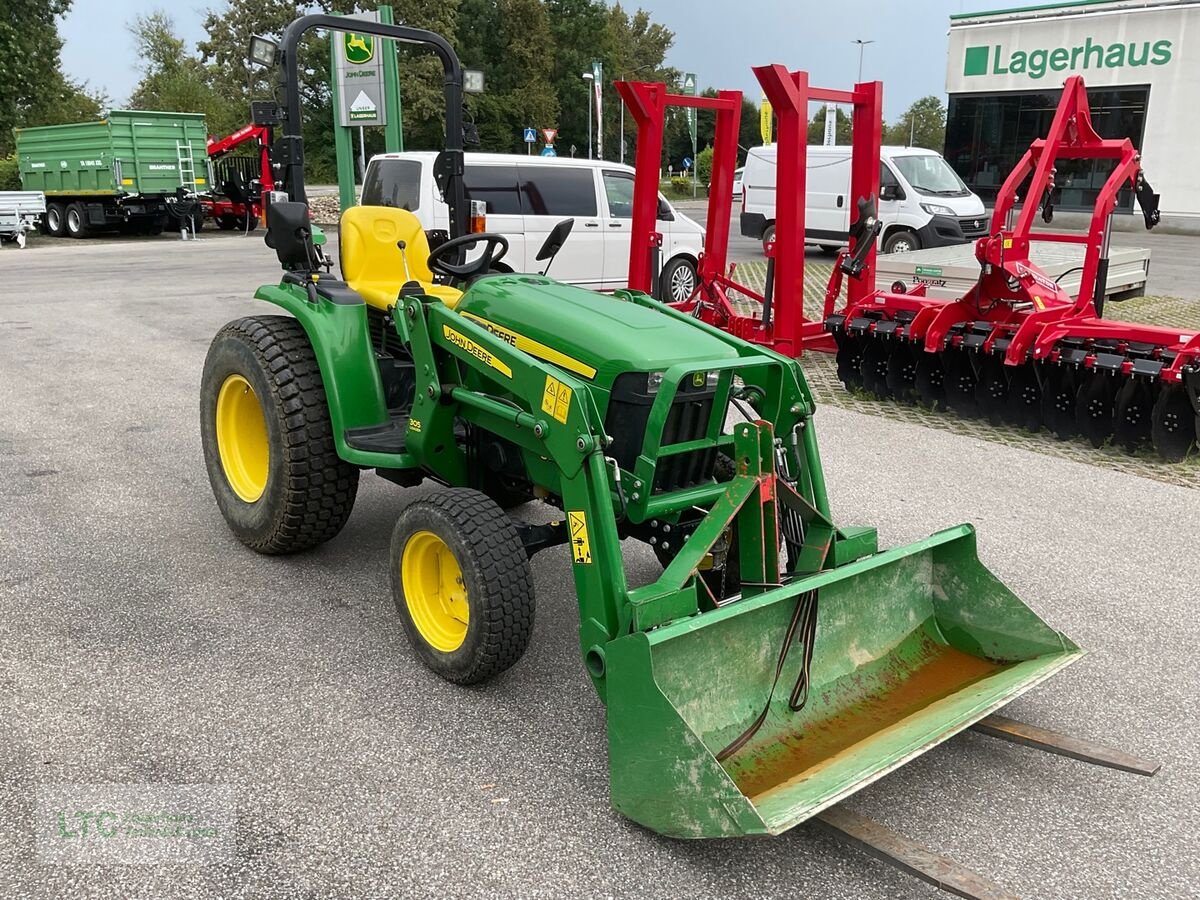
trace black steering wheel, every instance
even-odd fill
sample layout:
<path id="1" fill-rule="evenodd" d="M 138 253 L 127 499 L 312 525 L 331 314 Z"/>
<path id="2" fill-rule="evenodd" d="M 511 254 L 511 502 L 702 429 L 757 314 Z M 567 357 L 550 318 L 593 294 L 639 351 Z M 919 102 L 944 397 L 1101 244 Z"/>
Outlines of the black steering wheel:
<path id="1" fill-rule="evenodd" d="M 488 272 L 509 250 L 509 241 L 502 234 L 482 232 L 464 235 L 447 241 L 433 250 L 428 258 L 428 266 L 434 273 L 456 279 L 470 279 Z M 458 251 L 479 243 L 487 243 L 480 258 L 467 263 L 451 263 L 449 259 L 458 257 Z"/>

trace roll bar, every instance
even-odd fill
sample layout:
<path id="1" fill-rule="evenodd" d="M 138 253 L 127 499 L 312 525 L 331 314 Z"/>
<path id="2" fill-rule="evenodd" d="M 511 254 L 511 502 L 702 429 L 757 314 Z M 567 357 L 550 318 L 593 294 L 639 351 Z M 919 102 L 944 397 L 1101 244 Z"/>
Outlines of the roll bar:
<path id="1" fill-rule="evenodd" d="M 285 28 L 280 45 L 282 72 L 280 81 L 285 93 L 281 135 L 272 153 L 281 171 L 281 181 L 292 201 L 306 202 L 303 142 L 300 132 L 301 112 L 297 53 L 301 37 L 311 29 L 322 28 L 337 32 L 352 32 L 429 46 L 443 64 L 446 108 L 445 121 L 446 129 L 445 148 L 439 155 L 435 168 L 439 188 L 449 209 L 451 237 L 467 233 L 467 214 L 462 177 L 464 169 L 463 142 L 463 81 L 461 64 L 453 48 L 444 37 L 431 31 L 341 16 L 314 14 L 295 19 Z"/>

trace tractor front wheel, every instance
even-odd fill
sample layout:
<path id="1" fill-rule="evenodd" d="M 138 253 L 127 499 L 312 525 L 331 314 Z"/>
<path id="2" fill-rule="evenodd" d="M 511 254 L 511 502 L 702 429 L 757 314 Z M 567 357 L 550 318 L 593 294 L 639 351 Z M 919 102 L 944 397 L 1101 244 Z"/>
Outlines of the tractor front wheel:
<path id="1" fill-rule="evenodd" d="M 394 529 L 391 545 L 391 581 L 394 600 L 408 639 L 424 663 L 443 678 L 461 685 L 484 682 L 516 664 L 527 648 L 534 626 L 535 600 L 528 558 L 515 526 L 495 502 L 474 489 L 458 488 L 438 492 L 412 503 L 401 514 Z"/>
<path id="2" fill-rule="evenodd" d="M 334 537 L 344 526 L 353 508 L 358 482 L 358 469 L 340 459 L 336 453 L 327 401 L 317 361 L 305 331 L 297 320 L 279 315 L 241 318 L 225 325 L 212 342 L 204 366 L 201 385 L 201 435 L 209 479 L 220 510 L 233 533 L 246 545 L 263 554 L 286 554 L 308 549 Z"/>

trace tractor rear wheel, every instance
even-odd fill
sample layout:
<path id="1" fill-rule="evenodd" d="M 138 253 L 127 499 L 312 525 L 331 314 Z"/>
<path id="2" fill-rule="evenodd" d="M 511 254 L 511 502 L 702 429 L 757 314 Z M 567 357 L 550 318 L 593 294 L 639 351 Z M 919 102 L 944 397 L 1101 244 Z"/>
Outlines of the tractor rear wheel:
<path id="1" fill-rule="evenodd" d="M 443 490 L 410 504 L 401 514 L 392 533 L 390 570 L 393 598 L 408 639 L 424 663 L 443 678 L 460 685 L 484 682 L 514 665 L 527 649 L 534 626 L 535 598 L 528 557 L 515 526 L 495 502 L 473 488 Z"/>
<path id="2" fill-rule="evenodd" d="M 335 536 L 344 526 L 353 508 L 358 482 L 358 469 L 340 459 L 336 453 L 327 401 L 319 368 L 308 338 L 299 321 L 285 316 L 261 316 L 238 319 L 224 326 L 212 342 L 204 366 L 201 385 L 201 435 L 206 464 L 215 499 L 229 527 L 244 544 L 263 554 L 287 554 L 309 549 Z"/>

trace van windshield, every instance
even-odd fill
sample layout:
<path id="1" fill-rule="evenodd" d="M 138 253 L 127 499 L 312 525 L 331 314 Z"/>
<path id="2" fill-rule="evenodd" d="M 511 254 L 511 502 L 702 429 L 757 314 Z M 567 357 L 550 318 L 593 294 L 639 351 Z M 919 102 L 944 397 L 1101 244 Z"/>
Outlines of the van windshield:
<path id="1" fill-rule="evenodd" d="M 369 166 L 362 193 L 362 205 L 395 207 L 415 212 L 419 208 L 420 192 L 421 163 L 416 160 L 393 159 L 375 159 Z"/>
<path id="2" fill-rule="evenodd" d="M 900 172 L 904 179 L 919 193 L 940 196 L 967 196 L 970 192 L 956 173 L 940 155 L 914 155 L 908 156 L 891 157 L 891 161 Z"/>

